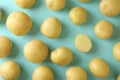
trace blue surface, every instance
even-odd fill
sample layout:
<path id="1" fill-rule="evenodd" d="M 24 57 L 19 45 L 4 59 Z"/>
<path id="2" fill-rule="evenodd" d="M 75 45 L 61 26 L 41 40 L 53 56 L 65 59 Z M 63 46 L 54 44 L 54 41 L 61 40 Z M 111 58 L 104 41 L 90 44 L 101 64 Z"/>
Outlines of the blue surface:
<path id="1" fill-rule="evenodd" d="M 24 9 L 20 8 L 15 4 L 14 0 L 0 0 L 0 8 L 2 9 L 3 13 L 3 19 L 1 23 L 0 21 L 0 35 L 9 37 L 12 41 L 13 43 L 13 47 L 10 55 L 7 57 L 3 59 L 0 59 L 0 64 L 2 64 L 5 60 L 9 60 L 10 59 L 15 61 L 19 64 L 20 64 L 22 71 L 20 78 L 17 80 L 31 80 L 32 74 L 35 68 L 40 65 L 47 65 L 52 68 L 53 71 L 55 75 L 55 80 L 66 80 L 65 75 L 66 69 L 70 67 L 70 66 L 74 66 L 78 65 L 82 67 L 87 71 L 88 75 L 88 80 L 116 80 L 116 77 L 119 72 L 120 74 L 120 62 L 116 61 L 113 56 L 112 51 L 112 49 L 115 43 L 119 41 L 120 41 L 120 15 L 116 17 L 107 17 L 102 14 L 101 13 L 99 9 L 99 2 L 102 0 L 92 0 L 88 3 L 81 3 L 77 1 L 79 0 L 67 0 L 67 4 L 65 8 L 63 10 L 59 11 L 53 11 L 47 8 L 45 4 L 45 0 L 36 0 L 36 3 L 32 8 L 28 9 Z M 73 51 L 74 55 L 74 59 L 73 59 L 72 63 L 67 66 L 62 67 L 54 64 L 50 61 L 49 56 L 47 58 L 43 63 L 35 64 L 30 63 L 32 62 L 27 61 L 23 54 L 23 48 L 26 43 L 31 40 L 35 40 L 33 39 L 38 39 L 42 40 L 48 45 L 49 49 L 49 53 L 53 50 L 60 46 L 65 46 L 69 48 Z M 9 14 L 14 11 L 23 11 L 27 13 L 31 18 L 33 22 L 33 26 L 30 32 L 26 35 L 20 37 L 16 36 L 9 31 L 8 30 L 6 27 L 6 19 Z M 43 21 L 50 16 L 54 16 L 60 19 L 61 22 L 63 26 L 63 30 L 62 34 L 59 38 L 55 39 L 50 39 L 42 35 L 39 29 Z M 93 76 L 90 72 L 88 68 L 88 64 L 91 59 L 96 58 L 94 57 L 99 57 L 105 60 L 109 64 L 111 73 L 110 72 L 110 76 L 106 79 L 99 79 Z M 97 37 L 96 36 L 94 33 L 94 25 L 101 20 L 109 20 L 114 25 L 114 29 L 115 31 L 112 37 L 108 40 L 102 40 Z M 71 22 L 68 15 L 70 9 L 76 6 L 81 6 L 85 8 L 88 12 L 88 19 L 86 23 L 80 26 L 77 26 L 71 23 Z M 83 33 L 88 35 L 91 39 L 93 43 L 93 47 L 91 51 L 89 53 L 85 54 L 80 52 L 75 48 L 74 43 L 74 39 L 77 34 L 80 34 L 78 33 Z"/>

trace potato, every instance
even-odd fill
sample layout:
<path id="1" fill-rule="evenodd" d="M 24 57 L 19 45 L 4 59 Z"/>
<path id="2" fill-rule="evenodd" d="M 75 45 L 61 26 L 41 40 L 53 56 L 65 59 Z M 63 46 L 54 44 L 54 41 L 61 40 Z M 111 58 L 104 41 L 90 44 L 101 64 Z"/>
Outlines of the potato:
<path id="1" fill-rule="evenodd" d="M 116 60 L 120 61 L 120 42 L 119 42 L 117 43 L 116 43 L 113 49 L 113 54 Z"/>
<path id="2" fill-rule="evenodd" d="M 89 0 L 78 0 L 81 2 L 89 2 Z"/>
<path id="3" fill-rule="evenodd" d="M 70 67 L 66 72 L 66 80 L 87 80 L 87 76 L 88 78 L 87 73 L 83 68 L 82 68 L 78 66 L 72 66 L 74 67 Z"/>
<path id="4" fill-rule="evenodd" d="M 49 38 L 55 38 L 59 37 L 62 31 L 62 26 L 60 22 L 57 18 L 53 17 L 50 17 L 46 19 L 43 23 L 40 29 L 41 29 L 42 34 L 48 37 Z"/>
<path id="5" fill-rule="evenodd" d="M 46 6 L 51 9 L 54 10 L 60 10 L 64 8 L 66 4 L 66 0 L 46 0 Z"/>
<path id="6" fill-rule="evenodd" d="M 94 58 L 94 59 L 90 61 L 89 66 L 89 68 L 92 74 L 97 77 L 100 78 L 107 78 L 108 77 L 110 73 L 110 69 L 107 63 L 102 59 L 98 58 Z"/>
<path id="7" fill-rule="evenodd" d="M 75 39 L 75 45 L 77 49 L 81 52 L 84 52 L 85 53 L 90 51 L 92 47 L 92 43 L 90 39 L 87 35 L 83 34 L 78 34 Z"/>
<path id="8" fill-rule="evenodd" d="M 55 50 L 51 52 L 50 58 L 53 63 L 63 66 L 67 65 L 71 62 L 73 57 L 72 52 L 71 50 L 65 47 L 60 47 Z"/>
<path id="9" fill-rule="evenodd" d="M 7 57 L 10 53 L 12 48 L 12 44 L 11 40 L 4 36 L 0 36 L 0 58 L 2 58 Z"/>
<path id="10" fill-rule="evenodd" d="M 54 80 L 54 75 L 51 69 L 47 66 L 40 66 L 36 68 L 33 74 L 32 79 L 33 80 Z"/>
<path id="11" fill-rule="evenodd" d="M 7 26 L 10 31 L 14 34 L 18 36 L 21 36 L 27 34 L 30 30 L 32 26 L 32 22 L 28 15 L 26 13 L 19 11 L 18 11 L 11 13 L 8 17 L 6 23 Z"/>
<path id="12" fill-rule="evenodd" d="M 117 78 L 117 80 L 120 80 L 120 73 Z"/>
<path id="13" fill-rule="evenodd" d="M 19 7 L 24 8 L 29 8 L 33 6 L 35 2 L 35 0 L 15 0 L 16 3 Z"/>
<path id="14" fill-rule="evenodd" d="M 42 62 L 47 58 L 48 54 L 48 48 L 44 42 L 40 40 L 33 40 L 29 42 L 24 46 L 24 55 L 27 59 L 33 63 L 37 63 Z"/>
<path id="15" fill-rule="evenodd" d="M 20 67 L 16 62 L 9 60 L 7 61 L 6 61 L 2 64 L 0 69 L 0 73 L 3 79 L 4 80 L 17 80 L 17 79 L 20 75 L 21 69 L 20 71 Z"/>
<path id="16" fill-rule="evenodd" d="M 104 20 L 102 20 L 98 22 L 95 27 L 94 31 L 97 36 L 102 39 L 109 39 L 112 35 L 114 31 L 112 24 L 108 21 Z"/>
<path id="17" fill-rule="evenodd" d="M 0 22 L 2 19 L 2 11 L 0 9 Z"/>
<path id="18" fill-rule="evenodd" d="M 102 0 L 99 6 L 100 7 L 100 11 L 105 15 L 110 17 L 115 16 L 117 16 L 120 12 L 120 4 L 119 6 L 120 0 Z"/>
<path id="19" fill-rule="evenodd" d="M 69 13 L 69 16 L 71 20 L 73 23 L 73 24 L 78 25 L 80 25 L 86 22 L 87 20 L 87 12 L 84 8 L 80 7 L 75 7 L 71 9 Z"/>

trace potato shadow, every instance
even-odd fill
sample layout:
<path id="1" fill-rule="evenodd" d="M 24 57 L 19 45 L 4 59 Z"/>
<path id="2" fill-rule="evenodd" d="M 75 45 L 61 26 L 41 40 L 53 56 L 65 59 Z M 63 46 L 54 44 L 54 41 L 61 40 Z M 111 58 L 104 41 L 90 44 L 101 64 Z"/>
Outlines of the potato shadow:
<path id="1" fill-rule="evenodd" d="M 5 10 L 1 8 L 2 14 L 2 18 L 0 22 L 0 25 L 6 25 L 7 16 L 8 16 L 6 11 Z"/>
<path id="2" fill-rule="evenodd" d="M 42 3 L 41 4 L 42 0 L 36 0 L 35 4 L 30 8 L 29 7 L 30 10 L 39 8 L 39 7 Z"/>

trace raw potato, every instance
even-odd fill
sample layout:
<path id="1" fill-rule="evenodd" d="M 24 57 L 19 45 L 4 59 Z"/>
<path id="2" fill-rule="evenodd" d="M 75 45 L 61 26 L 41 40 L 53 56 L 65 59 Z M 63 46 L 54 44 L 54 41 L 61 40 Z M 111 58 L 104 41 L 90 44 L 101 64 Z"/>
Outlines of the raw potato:
<path id="1" fill-rule="evenodd" d="M 120 80 L 120 73 L 117 78 L 117 80 Z"/>
<path id="2" fill-rule="evenodd" d="M 21 71 L 19 66 L 16 62 L 9 60 L 7 61 L 6 61 L 1 65 L 0 69 L 0 73 L 3 79 L 4 80 L 17 80 L 20 75 L 20 73 Z"/>
<path id="3" fill-rule="evenodd" d="M 66 0 L 46 0 L 46 6 L 51 9 L 54 10 L 60 10 L 64 8 L 66 4 Z"/>
<path id="4" fill-rule="evenodd" d="M 35 2 L 35 0 L 15 0 L 16 3 L 19 7 L 24 8 L 29 8 L 33 6 Z"/>
<path id="5" fill-rule="evenodd" d="M 88 78 L 87 73 L 83 68 L 82 68 L 78 66 L 72 66 L 74 67 L 70 67 L 66 72 L 66 80 L 87 80 L 87 76 Z"/>
<path id="6" fill-rule="evenodd" d="M 94 59 L 90 61 L 89 66 L 89 68 L 92 74 L 97 77 L 100 78 L 107 78 L 109 76 L 110 72 L 110 70 L 108 64 L 102 59 L 98 58 L 94 58 Z"/>
<path id="7" fill-rule="evenodd" d="M 116 44 L 115 45 L 113 49 L 113 53 L 116 60 L 120 61 L 120 42 L 119 42 Z"/>
<path id="8" fill-rule="evenodd" d="M 0 58 L 2 58 L 6 57 L 10 54 L 12 47 L 12 42 L 11 42 L 9 38 L 8 40 L 8 38 L 4 36 L 0 36 Z"/>
<path id="9" fill-rule="evenodd" d="M 103 20 L 101 20 L 101 21 L 97 23 L 94 30 L 96 35 L 100 38 L 103 39 L 109 39 L 112 35 L 114 30 L 112 25 L 109 21 Z"/>
<path id="10" fill-rule="evenodd" d="M 49 67 L 45 66 L 40 66 L 36 68 L 33 74 L 32 79 L 33 80 L 54 80 L 54 75 L 52 71 Z"/>
<path id="11" fill-rule="evenodd" d="M 84 8 L 80 7 L 76 7 L 74 8 L 70 11 L 69 16 L 72 22 L 77 25 L 80 25 L 86 22 L 87 20 L 87 12 Z"/>
<path id="12" fill-rule="evenodd" d="M 2 11 L 0 9 L 0 22 L 2 19 Z"/>
<path id="13" fill-rule="evenodd" d="M 75 41 L 75 45 L 77 49 L 81 52 L 89 52 L 90 51 L 92 47 L 92 43 L 90 39 L 87 35 L 83 34 L 80 34 L 76 36 Z"/>
<path id="14" fill-rule="evenodd" d="M 101 12 L 105 15 L 110 17 L 115 16 L 117 16 L 120 12 L 120 0 L 102 0 L 99 7 L 100 7 Z"/>
<path id="15" fill-rule="evenodd" d="M 73 57 L 72 52 L 71 50 L 65 47 L 60 47 L 56 49 L 57 50 L 52 51 L 50 58 L 53 63 L 63 66 L 67 65 L 71 62 Z"/>
<path id="16" fill-rule="evenodd" d="M 47 18 L 43 23 L 41 27 L 41 30 L 42 34 L 43 34 L 49 38 L 55 38 L 59 37 L 62 31 L 62 26 L 60 22 L 57 18 L 53 17 L 49 17 L 51 18 Z"/>
<path id="17" fill-rule="evenodd" d="M 78 0 L 81 2 L 89 2 L 89 0 Z"/>
<path id="18" fill-rule="evenodd" d="M 45 43 L 40 40 L 33 40 L 29 42 L 24 46 L 24 54 L 27 59 L 33 63 L 37 63 L 41 62 L 45 60 L 48 54 L 48 48 Z"/>
<path id="19" fill-rule="evenodd" d="M 32 26 L 32 22 L 28 15 L 26 13 L 19 11 L 15 12 L 12 13 L 8 16 L 6 24 L 9 30 L 13 33 L 18 36 L 21 36 L 27 34 L 30 30 Z"/>

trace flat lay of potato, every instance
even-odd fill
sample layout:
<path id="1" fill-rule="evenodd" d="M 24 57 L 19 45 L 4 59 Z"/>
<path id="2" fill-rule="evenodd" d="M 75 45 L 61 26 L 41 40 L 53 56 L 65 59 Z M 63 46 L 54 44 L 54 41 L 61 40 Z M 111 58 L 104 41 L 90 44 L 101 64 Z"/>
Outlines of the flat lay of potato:
<path id="1" fill-rule="evenodd" d="M 72 60 L 73 57 L 72 52 L 71 50 L 65 47 L 60 47 L 55 50 L 51 52 L 50 58 L 53 63 L 64 66 L 69 64 Z"/>
<path id="2" fill-rule="evenodd" d="M 4 36 L 0 36 L 0 58 L 3 58 L 8 56 L 11 52 L 12 47 L 12 43 L 10 39 Z"/>
<path id="3" fill-rule="evenodd" d="M 48 48 L 44 42 L 40 40 L 31 40 L 33 41 L 29 41 L 29 42 L 25 44 L 24 49 L 24 55 L 27 59 L 28 60 L 33 63 L 39 63 L 44 61 L 48 55 Z"/>
<path id="4" fill-rule="evenodd" d="M 28 33 L 30 30 L 32 26 L 32 21 L 29 16 L 25 13 L 20 11 L 15 11 L 17 12 L 12 12 L 7 18 L 6 24 L 8 29 L 14 34 L 18 36 L 22 36 Z"/>
<path id="5" fill-rule="evenodd" d="M 1 66 L 0 69 L 0 73 L 3 79 L 4 80 L 17 80 L 20 75 L 21 71 L 20 67 L 16 62 L 9 60 L 5 61 Z"/>
<path id="6" fill-rule="evenodd" d="M 81 67 L 77 66 L 73 66 L 73 67 L 68 68 L 66 72 L 66 80 L 87 80 L 88 79 L 87 72 L 85 71 L 86 70 Z"/>
<path id="7" fill-rule="evenodd" d="M 37 67 L 33 73 L 32 78 L 32 80 L 54 80 L 54 75 L 52 70 L 47 66 L 40 66 L 38 67 Z"/>

